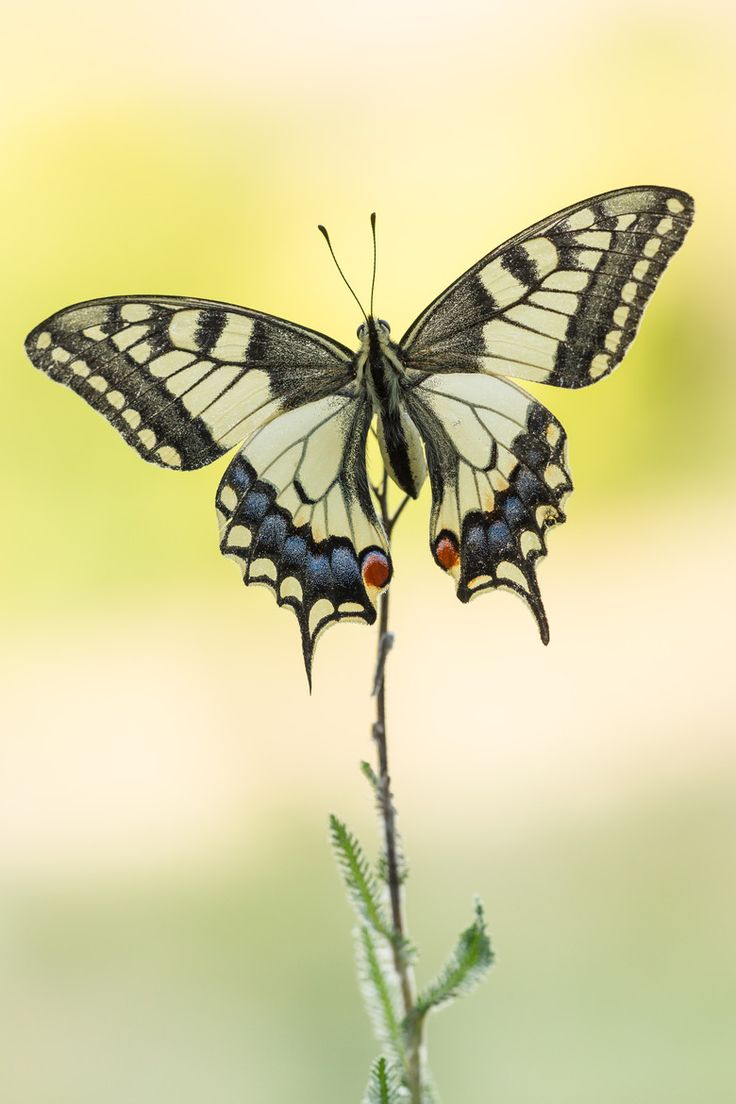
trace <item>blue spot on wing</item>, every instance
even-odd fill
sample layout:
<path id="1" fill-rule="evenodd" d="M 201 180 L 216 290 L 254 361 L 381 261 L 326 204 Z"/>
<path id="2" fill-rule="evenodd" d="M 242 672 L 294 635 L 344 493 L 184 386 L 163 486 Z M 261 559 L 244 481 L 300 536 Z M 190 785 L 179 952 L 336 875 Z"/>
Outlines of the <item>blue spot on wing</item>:
<path id="1" fill-rule="evenodd" d="M 256 544 L 258 551 L 278 556 L 286 537 L 287 527 L 285 519 L 279 515 L 270 515 L 264 519 L 259 529 Z"/>
<path id="2" fill-rule="evenodd" d="M 296 535 L 289 537 L 286 541 L 282 551 L 281 562 L 285 574 L 301 569 L 305 563 L 307 552 L 307 542 L 303 537 Z"/>
<path id="3" fill-rule="evenodd" d="M 360 569 L 354 552 L 349 547 L 339 546 L 333 549 L 331 556 L 331 568 L 336 582 L 343 588 L 349 588 L 361 583 Z"/>
<path id="4" fill-rule="evenodd" d="M 324 553 L 315 553 L 309 552 L 307 557 L 306 574 L 306 581 L 311 591 L 321 593 L 328 592 L 332 584 L 332 575 L 328 558 Z"/>
<path id="5" fill-rule="evenodd" d="M 249 472 L 246 466 L 239 458 L 232 463 L 228 472 L 228 476 L 230 483 L 242 493 L 253 481 L 253 477 Z"/>
<path id="6" fill-rule="evenodd" d="M 505 521 L 497 520 L 490 525 L 488 532 L 488 540 L 491 551 L 494 556 L 500 558 L 505 554 L 513 552 L 514 546 L 514 541 L 510 530 Z"/>
<path id="7" fill-rule="evenodd" d="M 512 527 L 517 527 L 524 522 L 528 515 L 526 508 L 518 496 L 514 495 L 509 495 L 503 503 L 503 511 L 507 520 Z"/>
<path id="8" fill-rule="evenodd" d="M 253 524 L 259 522 L 269 510 L 270 503 L 268 495 L 258 490 L 253 490 L 248 493 L 246 497 L 240 505 L 238 513 L 244 520 Z"/>

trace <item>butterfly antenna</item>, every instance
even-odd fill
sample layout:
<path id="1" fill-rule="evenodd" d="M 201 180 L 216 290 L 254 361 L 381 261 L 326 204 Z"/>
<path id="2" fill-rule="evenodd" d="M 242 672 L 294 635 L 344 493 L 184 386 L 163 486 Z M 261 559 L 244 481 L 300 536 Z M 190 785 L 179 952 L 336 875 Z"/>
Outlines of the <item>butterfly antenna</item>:
<path id="1" fill-rule="evenodd" d="M 373 318 L 374 310 L 374 294 L 376 277 L 377 257 L 376 230 L 376 213 L 372 212 L 370 218 L 372 231 L 373 247 L 373 263 L 371 287 L 370 300 L 370 314 Z"/>
<path id="2" fill-rule="evenodd" d="M 368 317 L 357 295 L 345 276 L 344 272 L 338 262 L 333 249 L 330 238 L 326 229 L 323 225 L 319 224 L 318 229 L 324 237 L 326 241 L 334 262 L 346 286 L 355 300 L 367 324 Z"/>

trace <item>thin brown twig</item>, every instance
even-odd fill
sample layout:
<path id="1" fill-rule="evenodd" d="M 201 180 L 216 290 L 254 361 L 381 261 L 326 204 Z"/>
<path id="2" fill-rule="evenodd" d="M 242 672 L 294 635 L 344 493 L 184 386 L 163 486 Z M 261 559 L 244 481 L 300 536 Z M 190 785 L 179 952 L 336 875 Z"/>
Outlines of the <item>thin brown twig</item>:
<path id="1" fill-rule="evenodd" d="M 422 1104 L 422 1050 L 421 1023 L 412 1016 L 415 1000 L 412 972 L 405 951 L 406 942 L 402 903 L 401 874 L 398 854 L 396 816 L 389 771 L 386 720 L 386 694 L 385 671 L 387 658 L 395 637 L 389 631 L 389 590 L 381 595 L 376 664 L 373 692 L 376 698 L 376 719 L 372 728 L 372 735 L 377 748 L 380 810 L 384 828 L 386 855 L 386 870 L 395 940 L 393 946 L 393 964 L 400 984 L 406 1024 L 416 1022 L 417 1026 L 408 1042 L 407 1053 L 407 1074 L 412 1104 Z M 391 517 L 388 506 L 388 479 L 385 473 L 377 495 L 381 511 L 381 517 L 388 539 L 408 499 L 407 495 Z"/>

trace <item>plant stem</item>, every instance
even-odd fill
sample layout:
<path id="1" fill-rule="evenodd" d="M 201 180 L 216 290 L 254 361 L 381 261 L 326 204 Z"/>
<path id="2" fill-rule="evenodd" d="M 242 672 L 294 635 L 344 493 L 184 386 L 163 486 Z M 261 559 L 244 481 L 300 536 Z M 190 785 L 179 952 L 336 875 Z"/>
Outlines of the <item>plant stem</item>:
<path id="1" fill-rule="evenodd" d="M 387 589 L 381 596 L 380 607 L 374 692 L 376 699 L 376 719 L 372 727 L 372 736 L 377 749 L 381 817 L 383 822 L 386 852 L 387 878 L 393 926 L 397 938 L 393 946 L 393 963 L 400 984 L 406 1024 L 415 1022 L 416 1026 L 407 1042 L 407 1076 L 411 1097 L 411 1104 L 422 1104 L 423 1097 L 422 1074 L 422 1023 L 412 1016 L 415 1000 L 412 972 L 403 949 L 405 938 L 405 926 L 402 909 L 402 892 L 397 843 L 396 812 L 391 789 L 386 722 L 386 686 L 385 673 L 387 657 L 393 643 L 393 636 L 389 631 L 389 603 L 390 593 Z M 395 524 L 406 503 L 406 498 L 391 517 L 388 508 L 388 480 L 385 473 L 378 497 L 381 509 L 381 518 L 389 540 Z"/>

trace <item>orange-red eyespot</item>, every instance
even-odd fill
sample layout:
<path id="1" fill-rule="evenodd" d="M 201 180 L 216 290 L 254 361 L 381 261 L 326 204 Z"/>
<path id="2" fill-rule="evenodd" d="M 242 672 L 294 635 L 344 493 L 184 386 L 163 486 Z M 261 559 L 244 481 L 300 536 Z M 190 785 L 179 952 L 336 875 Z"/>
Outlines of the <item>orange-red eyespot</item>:
<path id="1" fill-rule="evenodd" d="M 391 570 L 387 557 L 381 552 L 373 550 L 368 552 L 362 560 L 362 575 L 364 583 L 367 587 L 381 589 L 386 586 L 390 578 Z"/>
<path id="2" fill-rule="evenodd" d="M 435 557 L 440 566 L 446 571 L 452 570 L 459 562 L 460 556 L 458 544 L 456 539 L 452 534 L 445 532 L 438 539 L 435 545 Z"/>

